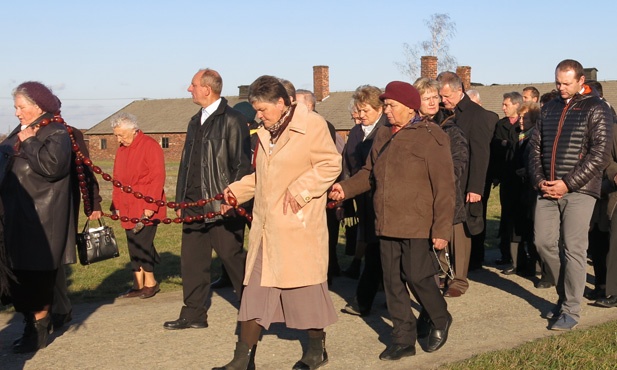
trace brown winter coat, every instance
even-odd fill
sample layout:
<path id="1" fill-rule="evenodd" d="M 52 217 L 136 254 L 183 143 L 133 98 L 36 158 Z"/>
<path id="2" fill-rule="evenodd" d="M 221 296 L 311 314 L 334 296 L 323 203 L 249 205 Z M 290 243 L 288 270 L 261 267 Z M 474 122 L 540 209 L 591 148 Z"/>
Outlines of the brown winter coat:
<path id="1" fill-rule="evenodd" d="M 455 185 L 452 158 L 448 135 L 437 125 L 426 119 L 403 127 L 393 138 L 390 124 L 379 127 L 367 163 L 358 173 L 348 180 L 341 182 L 345 197 L 351 198 L 370 189 L 370 178 L 373 173 L 373 195 L 376 220 L 376 232 L 377 236 L 409 239 L 414 238 L 438 238 L 450 241 L 455 204 Z M 382 148 L 392 138 L 391 142 L 382 152 Z"/>

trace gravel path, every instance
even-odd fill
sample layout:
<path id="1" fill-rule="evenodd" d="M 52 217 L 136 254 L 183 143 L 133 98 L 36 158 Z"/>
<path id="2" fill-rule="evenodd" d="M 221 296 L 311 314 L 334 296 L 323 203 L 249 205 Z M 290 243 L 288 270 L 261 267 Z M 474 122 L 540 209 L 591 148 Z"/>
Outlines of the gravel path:
<path id="1" fill-rule="evenodd" d="M 10 313 L 0 313 L 0 369 L 209 369 L 214 366 L 221 366 L 231 360 L 236 339 L 236 305 L 232 290 L 224 289 L 213 293 L 209 315 L 209 328 L 172 331 L 163 329 L 162 322 L 177 319 L 182 299 L 181 292 L 161 292 L 149 300 L 130 299 L 75 305 L 72 324 L 66 329 L 52 334 L 50 346 L 33 354 L 15 355 L 10 352 L 12 341 L 20 336 L 22 328 L 21 316 Z M 417 355 L 394 362 L 379 361 L 378 356 L 389 342 L 390 322 L 384 305 L 385 299 L 382 291 L 377 296 L 372 314 L 364 318 L 341 314 L 337 323 L 327 329 L 327 345 L 330 361 L 324 370 L 353 369 L 432 369 L 442 364 L 465 359 L 477 354 L 516 346 L 535 339 L 557 334 L 547 329 L 547 321 L 539 316 L 551 308 L 556 299 L 554 289 L 535 289 L 531 280 L 517 276 L 503 276 L 494 266 L 470 273 L 470 289 L 461 298 L 448 298 L 449 309 L 454 319 L 447 344 L 436 353 L 425 353 L 417 345 Z M 277 324 L 265 333 L 257 349 L 256 364 L 258 369 L 289 369 L 302 355 L 300 340 L 306 345 L 305 334 Z M 579 328 L 585 328 L 610 320 L 617 320 L 617 309 L 608 309 L 585 305 Z M 356 281 L 342 277 L 335 279 L 331 293 L 336 308 L 341 309 L 354 294 Z M 494 261 L 496 251 L 488 250 L 487 261 Z"/>

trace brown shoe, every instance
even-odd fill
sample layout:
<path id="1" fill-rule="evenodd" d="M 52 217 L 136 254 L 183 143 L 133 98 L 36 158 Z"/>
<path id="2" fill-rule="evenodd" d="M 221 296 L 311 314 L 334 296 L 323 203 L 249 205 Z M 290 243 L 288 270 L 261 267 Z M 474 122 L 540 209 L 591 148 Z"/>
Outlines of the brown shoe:
<path id="1" fill-rule="evenodd" d="M 140 297 L 143 293 L 143 289 L 145 288 L 139 289 L 132 288 L 118 296 L 118 298 L 133 298 Z"/>
<path id="2" fill-rule="evenodd" d="M 443 295 L 446 297 L 453 297 L 451 298 L 460 297 L 462 294 L 463 293 L 459 290 L 455 288 L 448 288 L 445 294 Z"/>
<path id="3" fill-rule="evenodd" d="M 142 289 L 142 293 L 140 297 L 140 298 L 144 299 L 153 297 L 156 293 L 160 291 L 159 283 L 156 283 L 156 285 L 152 287 L 145 287 Z"/>

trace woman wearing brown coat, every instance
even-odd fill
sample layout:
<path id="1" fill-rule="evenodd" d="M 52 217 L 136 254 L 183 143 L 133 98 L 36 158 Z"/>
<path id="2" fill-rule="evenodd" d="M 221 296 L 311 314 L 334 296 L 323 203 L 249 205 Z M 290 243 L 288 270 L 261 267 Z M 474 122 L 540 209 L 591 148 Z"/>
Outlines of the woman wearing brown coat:
<path id="1" fill-rule="evenodd" d="M 316 113 L 308 111 L 305 105 L 291 104 L 289 96 L 277 77 L 261 76 L 250 86 L 249 99 L 263 125 L 257 132 L 259 139 L 255 156 L 255 172 L 230 185 L 224 192 L 226 203 L 234 196 L 240 204 L 254 198 L 253 218 L 249 236 L 249 249 L 247 258 L 243 293 L 238 319 L 241 324 L 240 340 L 237 344 L 233 360 L 226 365 L 215 369 L 241 369 L 254 368 L 255 350 L 262 328 L 268 329 L 272 322 L 285 322 L 288 327 L 309 331 L 309 348 L 292 369 L 314 369 L 326 363 L 328 359 L 325 347 L 325 334 L 323 328 L 335 322 L 337 318 L 328 290 L 327 281 L 328 255 L 328 234 L 326 222 L 326 192 L 341 172 L 341 158 L 329 133 L 325 120 Z"/>

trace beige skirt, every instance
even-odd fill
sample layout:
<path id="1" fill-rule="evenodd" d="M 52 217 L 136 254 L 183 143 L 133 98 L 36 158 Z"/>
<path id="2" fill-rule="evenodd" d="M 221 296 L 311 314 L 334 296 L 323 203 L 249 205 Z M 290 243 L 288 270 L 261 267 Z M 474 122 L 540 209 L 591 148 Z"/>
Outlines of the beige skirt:
<path id="1" fill-rule="evenodd" d="M 278 288 L 261 286 L 262 260 L 262 247 L 260 247 L 248 284 L 244 289 L 237 321 L 247 321 L 255 319 L 257 323 L 265 329 L 269 329 L 270 324 L 274 322 L 284 322 L 288 328 L 301 329 L 321 329 L 336 322 L 337 316 L 328 289 L 327 282 L 315 285 L 296 288 L 282 289 Z"/>

